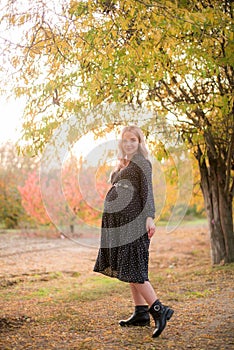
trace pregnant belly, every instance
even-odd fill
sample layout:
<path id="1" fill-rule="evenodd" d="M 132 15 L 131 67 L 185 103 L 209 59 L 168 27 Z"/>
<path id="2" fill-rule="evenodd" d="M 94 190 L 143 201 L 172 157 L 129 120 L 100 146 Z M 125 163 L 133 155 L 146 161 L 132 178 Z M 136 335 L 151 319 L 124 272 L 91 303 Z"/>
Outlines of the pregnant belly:
<path id="1" fill-rule="evenodd" d="M 142 210 L 141 205 L 141 200 L 137 192 L 135 191 L 131 191 L 127 189 L 123 188 L 118 188 L 112 187 L 107 193 L 104 205 L 104 210 L 111 213 L 118 213 L 116 212 L 125 213 L 131 213 L 135 212 L 138 213 Z"/>

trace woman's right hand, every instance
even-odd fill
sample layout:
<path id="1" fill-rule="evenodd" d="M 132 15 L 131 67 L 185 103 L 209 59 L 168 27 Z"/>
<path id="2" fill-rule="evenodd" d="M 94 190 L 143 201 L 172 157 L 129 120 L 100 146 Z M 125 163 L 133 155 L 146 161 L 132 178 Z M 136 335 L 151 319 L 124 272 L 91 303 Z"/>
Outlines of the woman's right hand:
<path id="1" fill-rule="evenodd" d="M 146 229 L 148 233 L 148 238 L 151 239 L 154 234 L 156 229 L 153 218 L 149 217 L 147 217 L 146 222 Z"/>

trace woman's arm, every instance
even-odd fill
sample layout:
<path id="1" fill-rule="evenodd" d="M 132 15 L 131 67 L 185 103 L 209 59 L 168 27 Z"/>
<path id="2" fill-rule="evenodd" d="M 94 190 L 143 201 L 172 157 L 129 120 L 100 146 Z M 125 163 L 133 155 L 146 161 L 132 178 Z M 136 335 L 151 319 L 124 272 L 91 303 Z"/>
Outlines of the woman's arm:
<path id="1" fill-rule="evenodd" d="M 143 202 L 144 209 L 143 210 L 146 216 L 146 228 L 148 235 L 149 239 L 154 235 L 155 231 L 154 216 L 155 218 L 155 208 L 153 191 L 152 180 L 152 166 L 150 162 L 144 158 L 143 158 L 141 163 L 139 164 L 141 173 L 141 183 L 140 192 Z"/>
<path id="2" fill-rule="evenodd" d="M 141 180 L 140 183 L 140 193 L 143 203 L 143 210 L 146 216 L 147 217 L 151 217 L 153 220 L 155 216 L 155 209 L 154 198 L 152 182 L 152 166 L 150 162 L 146 159 L 142 157 L 143 158 L 141 162 L 139 163 Z"/>

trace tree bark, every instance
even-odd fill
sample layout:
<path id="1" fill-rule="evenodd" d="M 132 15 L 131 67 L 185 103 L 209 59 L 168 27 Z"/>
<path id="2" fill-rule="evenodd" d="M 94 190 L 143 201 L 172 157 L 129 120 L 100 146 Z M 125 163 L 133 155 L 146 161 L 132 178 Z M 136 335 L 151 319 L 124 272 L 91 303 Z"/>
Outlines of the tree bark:
<path id="1" fill-rule="evenodd" d="M 201 177 L 201 188 L 203 193 L 206 209 L 208 219 L 210 238 L 211 256 L 212 264 L 219 264 L 222 262 L 229 263 L 234 261 L 234 239 L 232 213 L 232 195 L 225 191 L 225 185 L 226 173 L 225 164 L 220 158 L 214 159 L 212 155 L 208 155 L 209 167 L 202 157 L 202 153 L 199 148 L 196 156 L 199 162 L 199 166 Z"/>
<path id="2" fill-rule="evenodd" d="M 224 188 L 225 186 L 225 180 L 222 175 L 226 173 L 224 172 L 223 172 L 221 168 L 218 172 L 218 177 L 219 183 L 223 184 L 219 187 L 219 209 L 220 213 L 221 225 L 225 243 L 226 254 L 225 259 L 225 263 L 229 263 L 234 261 L 234 242 L 233 223 L 232 200 L 233 198 L 231 192 L 226 192 Z"/>

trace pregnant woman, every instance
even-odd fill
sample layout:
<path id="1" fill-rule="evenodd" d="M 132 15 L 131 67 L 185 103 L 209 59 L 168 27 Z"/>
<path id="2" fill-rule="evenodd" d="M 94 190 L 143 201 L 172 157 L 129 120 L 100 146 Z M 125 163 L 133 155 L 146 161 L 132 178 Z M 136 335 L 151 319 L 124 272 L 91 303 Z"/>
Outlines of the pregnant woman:
<path id="1" fill-rule="evenodd" d="M 120 326 L 145 326 L 150 324 L 150 313 L 155 322 L 155 329 L 153 333 L 153 337 L 158 337 L 162 332 L 166 326 L 166 322 L 170 319 L 174 311 L 170 308 L 162 304 L 158 299 L 148 277 L 149 247 L 151 238 L 155 232 L 155 226 L 154 222 L 155 212 L 152 184 L 152 167 L 148 157 L 148 152 L 146 147 L 142 130 L 136 126 L 127 126 L 122 130 L 119 148 L 118 165 L 111 175 L 111 182 L 112 186 L 106 196 L 104 204 L 104 209 L 102 217 L 102 228 L 100 246 L 94 269 L 94 271 L 120 280 L 129 283 L 133 300 L 135 305 L 135 309 L 131 317 L 125 320 L 119 321 Z"/>

